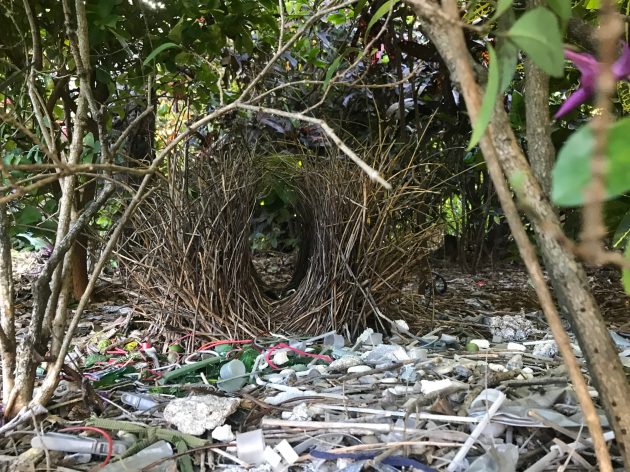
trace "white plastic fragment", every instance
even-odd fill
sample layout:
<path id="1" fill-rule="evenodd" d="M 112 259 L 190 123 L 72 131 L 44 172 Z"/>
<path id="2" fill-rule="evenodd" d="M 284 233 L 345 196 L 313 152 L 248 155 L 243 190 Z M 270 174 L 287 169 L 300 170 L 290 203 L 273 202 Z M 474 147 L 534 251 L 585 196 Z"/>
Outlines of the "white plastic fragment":
<path id="1" fill-rule="evenodd" d="M 407 382 L 415 382 L 417 379 L 418 375 L 415 366 L 411 365 L 406 365 L 401 368 L 400 376 L 400 380 Z"/>
<path id="2" fill-rule="evenodd" d="M 363 334 L 359 335 L 356 341 L 356 344 L 362 344 L 366 342 L 374 333 L 374 330 L 371 328 L 367 328 L 361 333 Z"/>
<path id="3" fill-rule="evenodd" d="M 286 350 L 281 350 L 274 353 L 273 360 L 274 364 L 279 365 L 283 365 L 289 362 L 288 354 Z"/>
<path id="4" fill-rule="evenodd" d="M 489 349 L 490 345 L 490 343 L 488 340 L 482 339 L 474 339 L 469 341 L 472 343 L 478 346 L 480 350 L 483 349 Z"/>
<path id="5" fill-rule="evenodd" d="M 400 319 L 398 320 L 394 320 L 392 323 L 392 327 L 391 325 L 392 330 L 405 333 L 409 331 L 409 326 L 406 321 Z"/>
<path id="6" fill-rule="evenodd" d="M 355 373 L 368 372 L 372 370 L 374 370 L 370 367 L 365 365 L 360 364 L 362 365 L 351 366 L 353 367 L 348 368 L 347 372 L 350 373 Z"/>
<path id="7" fill-rule="evenodd" d="M 374 333 L 363 343 L 367 346 L 375 346 L 382 343 L 383 339 L 383 337 L 382 333 Z"/>
<path id="8" fill-rule="evenodd" d="M 232 431 L 231 425 L 225 424 L 215 428 L 212 432 L 211 435 L 212 438 L 220 442 L 230 442 L 235 439 L 235 435 Z"/>
<path id="9" fill-rule="evenodd" d="M 428 350 L 423 348 L 418 347 L 414 347 L 408 350 L 408 354 L 411 359 L 415 361 L 422 361 L 427 359 L 428 357 Z"/>
<path id="10" fill-rule="evenodd" d="M 440 380 L 420 380 L 421 388 L 421 392 L 425 395 L 452 387 L 456 386 L 461 385 L 461 383 L 448 379 L 444 379 Z"/>
<path id="11" fill-rule="evenodd" d="M 133 407 L 135 410 L 143 412 L 151 409 L 157 406 L 159 404 L 149 396 L 125 392 L 121 396 L 121 401 L 125 404 Z"/>
<path id="12" fill-rule="evenodd" d="M 509 342 L 507 345 L 507 350 L 510 351 L 515 351 L 524 352 L 528 349 L 525 346 L 519 343 Z"/>
<path id="13" fill-rule="evenodd" d="M 488 363 L 488 369 L 494 372 L 506 372 L 508 369 L 504 366 L 500 364 L 492 363 Z"/>
<path id="14" fill-rule="evenodd" d="M 401 346 L 393 344 L 380 344 L 371 351 L 365 353 L 361 356 L 361 360 L 366 363 L 373 365 L 391 362 L 402 362 L 410 359 L 405 349 Z"/>
<path id="15" fill-rule="evenodd" d="M 120 461 L 114 462 L 100 469 L 101 472 L 114 472 L 132 470 L 140 470 L 156 461 L 167 458 L 173 455 L 173 450 L 168 442 L 161 440 L 131 456 Z M 151 470 L 161 471 L 172 470 L 173 461 L 167 461 L 162 463 L 157 467 Z"/>
<path id="16" fill-rule="evenodd" d="M 295 421 L 306 421 L 311 420 L 311 412 L 308 405 L 304 402 L 302 402 L 297 405 L 293 407 L 292 411 L 283 411 L 281 415 L 283 419 Z"/>
<path id="17" fill-rule="evenodd" d="M 271 465 L 275 469 L 279 469 L 282 462 L 282 458 L 275 450 L 268 446 L 267 445 L 263 453 L 263 457 L 264 461 Z"/>
<path id="18" fill-rule="evenodd" d="M 532 369 L 529 367 L 523 367 L 525 368 L 521 369 L 521 374 L 526 380 L 530 380 L 534 378 L 534 374 L 533 369 Z"/>
<path id="19" fill-rule="evenodd" d="M 516 470 L 516 466 L 519 456 L 518 446 L 511 444 L 498 444 L 491 447 L 486 453 L 479 457 L 470 465 L 469 472 L 483 472 L 490 471 L 513 472 Z"/>
<path id="20" fill-rule="evenodd" d="M 328 369 L 331 372 L 338 372 L 347 371 L 348 368 L 362 364 L 361 363 L 361 359 L 354 355 L 347 355 L 335 360 L 329 364 Z"/>
<path id="21" fill-rule="evenodd" d="M 212 395 L 205 395 L 172 400 L 166 407 L 164 411 L 164 420 L 176 426 L 179 431 L 187 434 L 198 435 L 202 434 L 207 430 L 212 430 L 223 424 L 230 415 L 235 412 L 241 400 L 237 398 L 232 398 L 220 397 Z"/>
<path id="22" fill-rule="evenodd" d="M 234 392 L 241 389 L 246 384 L 248 379 L 246 375 L 247 370 L 243 362 L 237 359 L 233 359 L 222 366 L 219 375 L 219 380 L 216 385 L 222 390 L 228 392 Z"/>
<path id="23" fill-rule="evenodd" d="M 238 458 L 252 465 L 257 465 L 264 462 L 263 455 L 265 451 L 265 441 L 262 429 L 258 429 L 249 432 L 237 434 L 236 436 L 237 454 Z"/>
<path id="24" fill-rule="evenodd" d="M 486 389 L 480 393 L 480 395 L 473 402 L 485 400 L 492 403 L 489 407 L 486 414 L 472 432 L 462 447 L 458 451 L 446 470 L 449 472 L 453 472 L 459 469 L 462 462 L 472 446 L 474 445 L 476 441 L 489 424 L 492 418 L 497 412 L 505 400 L 506 398 L 505 394 L 495 389 Z"/>
<path id="25" fill-rule="evenodd" d="M 345 343 L 345 338 L 341 335 L 339 335 L 333 332 L 334 333 L 330 333 L 324 338 L 323 345 L 332 347 L 334 349 L 339 349 L 344 347 Z"/>
<path id="26" fill-rule="evenodd" d="M 295 451 L 288 441 L 284 439 L 274 448 L 284 459 L 288 465 L 293 465 L 299 459 L 299 455 Z"/>

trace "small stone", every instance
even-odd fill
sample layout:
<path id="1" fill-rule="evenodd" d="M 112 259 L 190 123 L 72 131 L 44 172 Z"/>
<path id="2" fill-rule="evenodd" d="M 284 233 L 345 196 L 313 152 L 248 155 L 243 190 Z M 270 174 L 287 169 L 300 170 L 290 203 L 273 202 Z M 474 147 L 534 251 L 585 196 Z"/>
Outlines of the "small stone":
<path id="1" fill-rule="evenodd" d="M 462 365 L 457 365 L 453 368 L 453 372 L 457 378 L 465 380 L 471 377 L 472 375 L 472 370 Z"/>
<path id="2" fill-rule="evenodd" d="M 558 348 L 556 342 L 552 340 L 548 340 L 550 341 L 543 342 L 535 345 L 532 352 L 533 355 L 536 356 L 548 358 L 552 358 L 556 356 L 558 352 Z"/>
<path id="3" fill-rule="evenodd" d="M 353 366 L 349 368 L 348 368 L 347 372 L 350 373 L 355 373 L 368 372 L 374 370 L 370 367 L 362 364 L 360 365 Z"/>
<path id="4" fill-rule="evenodd" d="M 506 366 L 508 370 L 519 370 L 523 368 L 523 358 L 521 354 L 516 354 L 518 355 L 515 355 L 508 361 Z"/>
<path id="5" fill-rule="evenodd" d="M 172 400 L 166 407 L 164 411 L 164 420 L 176 426 L 180 432 L 193 435 L 201 435 L 207 430 L 213 430 L 218 426 L 223 425 L 225 421 L 230 415 L 236 411 L 240 403 L 240 399 L 236 398 L 219 397 L 212 395 L 204 395 Z"/>
<path id="6" fill-rule="evenodd" d="M 495 372 L 507 372 L 508 369 L 504 366 L 500 364 L 490 363 L 488 365 L 488 369 Z"/>

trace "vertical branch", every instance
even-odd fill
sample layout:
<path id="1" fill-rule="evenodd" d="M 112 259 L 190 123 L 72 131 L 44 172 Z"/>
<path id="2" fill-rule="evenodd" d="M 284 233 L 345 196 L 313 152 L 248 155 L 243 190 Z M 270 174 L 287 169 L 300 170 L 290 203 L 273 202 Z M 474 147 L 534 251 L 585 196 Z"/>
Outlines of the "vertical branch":
<path id="1" fill-rule="evenodd" d="M 549 76 L 543 71 L 528 57 L 525 61 L 525 77 L 526 127 L 527 153 L 534 174 L 538 180 L 547 198 L 551 192 L 551 173 L 555 157 L 555 149 L 552 142 L 550 133 L 551 127 L 551 120 L 549 114 Z M 528 8 L 534 8 L 542 4 L 541 0 L 528 0 Z"/>
<path id="2" fill-rule="evenodd" d="M 600 26 L 597 33 L 598 45 L 601 67 L 598 75 L 596 87 L 596 105 L 600 112 L 592 120 L 592 126 L 594 134 L 594 146 L 591 167 L 592 180 L 586 191 L 585 204 L 583 210 L 583 226 L 581 236 L 585 258 L 591 258 L 594 263 L 599 263 L 600 255 L 604 252 L 603 239 L 607 233 L 604 222 L 603 203 L 606 196 L 606 189 L 608 129 L 613 122 L 611 96 L 615 93 L 616 81 L 612 68 L 615 61 L 617 41 L 623 32 L 623 25 L 613 0 L 602 0 L 600 14 Z"/>
<path id="3" fill-rule="evenodd" d="M 9 230 L 9 219 L 6 209 L 6 205 L 0 205 L 0 355 L 2 359 L 2 401 L 6 402 L 14 384 L 14 375 L 16 355 L 15 348 L 14 298 L 14 292 L 12 276 L 11 244 Z"/>
<path id="4" fill-rule="evenodd" d="M 37 85 L 37 73 L 42 67 L 43 61 L 40 32 L 32 9 L 29 0 L 23 0 L 26 16 L 28 20 L 32 43 L 32 58 L 27 79 L 27 85 L 29 97 L 33 108 L 34 115 L 47 146 L 51 152 L 50 157 L 56 164 L 60 164 L 57 158 L 58 153 L 52 127 L 52 120 L 47 111 L 46 105 L 39 93 Z M 30 62 L 27 57 L 27 63 Z"/>
<path id="5" fill-rule="evenodd" d="M 610 457 L 603 437 L 601 425 L 579 365 L 572 352 L 569 341 L 546 283 L 534 249 L 524 228 L 504 177 L 520 177 L 519 195 L 537 216 L 532 222 L 559 299 L 569 310 L 571 321 L 616 433 L 622 454 L 626 457 L 630 438 L 628 424 L 630 418 L 622 405 L 627 402 L 628 388 L 623 370 L 598 308 L 587 287 L 583 271 L 569 250 L 560 246 L 555 238 L 549 236 L 549 226 L 561 233 L 560 224 L 551 206 L 545 198 L 517 143 L 501 103 L 495 107 L 493 118 L 480 143 L 488 169 L 519 250 L 529 272 L 551 330 L 557 343 L 584 412 L 584 417 L 592 436 L 600 470 L 612 471 Z M 449 68 L 452 76 L 460 86 L 472 122 L 478 116 L 481 103 L 481 90 L 476 81 L 460 24 L 458 8 L 455 0 L 445 0 L 441 6 L 430 0 L 408 0 L 414 7 L 419 17 L 423 19 L 423 30 L 427 32 Z"/>

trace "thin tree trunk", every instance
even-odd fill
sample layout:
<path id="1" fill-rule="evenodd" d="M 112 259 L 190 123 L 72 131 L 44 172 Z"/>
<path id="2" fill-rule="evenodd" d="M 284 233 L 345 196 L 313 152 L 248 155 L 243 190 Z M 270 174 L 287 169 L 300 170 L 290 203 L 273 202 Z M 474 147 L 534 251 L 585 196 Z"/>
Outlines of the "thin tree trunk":
<path id="1" fill-rule="evenodd" d="M 14 375 L 16 358 L 15 343 L 14 302 L 14 294 L 12 274 L 11 244 L 9 230 L 9 218 L 7 214 L 5 205 L 0 205 L 0 353 L 2 360 L 2 402 L 6 402 L 13 387 L 14 383 Z"/>
<path id="2" fill-rule="evenodd" d="M 525 80 L 526 126 L 527 154 L 533 172 L 546 196 L 550 197 L 551 187 L 551 174 L 555 159 L 556 152 L 552 142 L 550 133 L 551 127 L 551 120 L 549 114 L 549 76 L 532 62 L 531 58 L 525 58 Z M 527 0 L 527 7 L 532 9 L 544 3 L 540 0 Z"/>
<path id="3" fill-rule="evenodd" d="M 600 393 L 624 459 L 630 454 L 630 416 L 627 406 L 630 390 L 616 349 L 609 335 L 605 323 L 588 285 L 584 270 L 570 250 L 559 243 L 555 235 L 563 233 L 559 219 L 533 174 L 511 128 L 510 122 L 501 104 L 495 108 L 493 118 L 487 131 L 488 139 L 481 140 L 483 154 L 495 154 L 505 175 L 509 179 L 518 177 L 520 202 L 529 210 L 528 215 L 533 227 L 556 294 L 561 305 L 567 309 L 569 319 L 586 359 L 590 373 Z M 454 29 L 461 35 L 460 25 L 455 26 L 441 15 L 442 6 L 436 2 L 428 0 L 408 0 L 422 20 L 423 31 L 430 37 L 448 67 L 454 82 L 459 84 L 468 107 L 479 98 L 479 86 L 475 83 L 461 83 L 462 67 L 471 67 L 471 56 L 466 52 L 466 65 L 461 64 L 461 52 L 457 48 L 466 48 L 462 41 L 455 37 Z"/>

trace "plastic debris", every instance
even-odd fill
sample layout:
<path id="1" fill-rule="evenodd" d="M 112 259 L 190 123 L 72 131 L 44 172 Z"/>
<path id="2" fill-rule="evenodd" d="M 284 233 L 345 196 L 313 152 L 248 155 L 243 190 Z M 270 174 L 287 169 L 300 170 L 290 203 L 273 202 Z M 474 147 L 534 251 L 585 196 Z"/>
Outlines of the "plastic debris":
<path id="1" fill-rule="evenodd" d="M 229 392 L 234 392 L 240 389 L 246 384 L 248 379 L 246 375 L 246 367 L 244 363 L 237 358 L 226 363 L 221 367 L 217 384 L 220 389 Z"/>
<path id="2" fill-rule="evenodd" d="M 109 472 L 132 471 L 140 470 L 145 467 L 155 462 L 172 456 L 173 452 L 172 448 L 168 442 L 164 441 L 159 441 L 140 451 L 136 454 L 132 456 L 110 464 L 99 470 L 102 472 Z M 175 461 L 166 461 L 151 469 L 151 472 L 174 472 L 177 470 Z"/>
<path id="3" fill-rule="evenodd" d="M 41 435 L 35 436 L 31 439 L 31 447 L 45 449 L 53 451 L 58 451 L 74 453 L 91 454 L 105 456 L 109 454 L 109 445 L 107 441 L 99 439 L 88 437 L 62 433 L 52 432 Z M 127 445 L 121 441 L 112 441 L 112 454 L 120 455 L 126 451 Z"/>
<path id="4" fill-rule="evenodd" d="M 137 394 L 125 392 L 121 396 L 121 400 L 123 403 L 132 407 L 136 410 L 141 412 L 145 412 L 149 410 L 153 409 L 160 404 L 151 398 L 151 397 L 144 395 Z"/>
<path id="5" fill-rule="evenodd" d="M 230 442 L 235 439 L 235 435 L 232 431 L 232 429 L 230 425 L 225 424 L 225 425 L 218 426 L 212 431 L 211 436 L 214 439 L 220 442 Z"/>
<path id="6" fill-rule="evenodd" d="M 264 453 L 266 446 L 262 429 L 257 429 L 249 432 L 241 433 L 236 435 L 236 440 L 237 454 L 239 459 L 253 465 L 261 464 L 264 460 Z"/>

